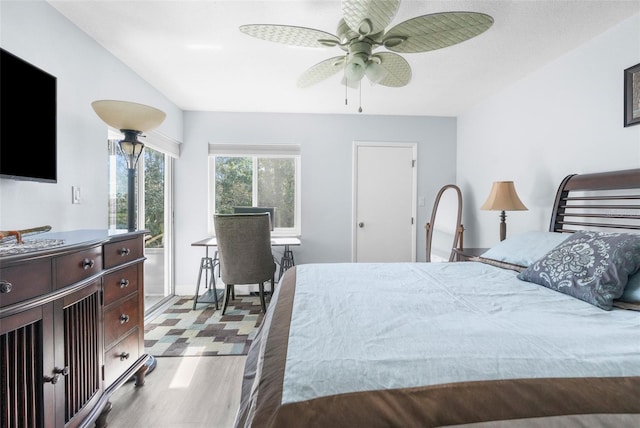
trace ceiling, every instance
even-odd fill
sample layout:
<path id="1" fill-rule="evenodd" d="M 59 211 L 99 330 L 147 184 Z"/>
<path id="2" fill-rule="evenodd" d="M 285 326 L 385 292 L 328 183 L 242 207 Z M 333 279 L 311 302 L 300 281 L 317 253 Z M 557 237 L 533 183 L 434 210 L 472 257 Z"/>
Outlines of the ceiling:
<path id="1" fill-rule="evenodd" d="M 244 24 L 277 24 L 309 27 L 335 34 L 338 21 L 341 17 L 340 0 L 292 0 L 156 1 L 148 0 L 126 1 L 83 0 L 65 1 L 49 0 L 49 3 L 183 110 L 243 112 L 279 112 L 357 114 L 360 97 L 364 114 L 457 116 L 487 97 L 593 38 L 630 16 L 640 12 L 640 1 L 594 1 L 560 0 L 402 1 L 392 26 L 419 15 L 448 11 L 470 11 L 487 13 L 494 18 L 494 25 L 480 36 L 451 47 L 424 53 L 401 54 L 413 68 L 412 82 L 401 88 L 374 86 L 363 80 L 361 94 L 355 89 L 345 89 L 338 74 L 310 88 L 298 89 L 295 82 L 308 67 L 342 52 L 338 47 L 318 49 L 291 47 L 250 37 L 240 32 L 237 27 Z"/>

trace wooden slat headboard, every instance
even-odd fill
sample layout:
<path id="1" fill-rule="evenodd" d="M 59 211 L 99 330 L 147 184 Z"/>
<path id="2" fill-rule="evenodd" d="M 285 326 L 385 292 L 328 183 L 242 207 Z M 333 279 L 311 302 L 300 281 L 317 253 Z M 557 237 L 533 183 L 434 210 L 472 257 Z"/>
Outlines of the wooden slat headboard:
<path id="1" fill-rule="evenodd" d="M 559 232 L 573 232 L 577 230 L 605 230 L 609 229 L 633 231 L 640 232 L 640 168 L 620 171 L 588 174 L 575 174 L 567 176 L 561 183 L 558 189 L 551 217 L 550 231 Z"/>

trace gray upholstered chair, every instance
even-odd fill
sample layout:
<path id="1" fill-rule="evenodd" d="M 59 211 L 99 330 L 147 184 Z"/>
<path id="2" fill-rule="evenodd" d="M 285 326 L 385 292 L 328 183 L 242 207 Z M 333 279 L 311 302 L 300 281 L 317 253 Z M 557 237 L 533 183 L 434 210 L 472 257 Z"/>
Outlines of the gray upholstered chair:
<path id="1" fill-rule="evenodd" d="M 259 214 L 246 214 L 214 215 L 214 222 L 220 266 L 220 273 L 222 281 L 226 284 L 225 297 L 222 313 L 224 314 L 231 296 L 235 297 L 234 286 L 238 284 L 259 284 L 259 293 L 263 312 L 267 311 L 264 293 L 264 285 L 265 281 L 271 281 L 271 289 L 273 290 L 276 267 L 272 253 L 271 247 L 269 215 L 265 213 Z"/>

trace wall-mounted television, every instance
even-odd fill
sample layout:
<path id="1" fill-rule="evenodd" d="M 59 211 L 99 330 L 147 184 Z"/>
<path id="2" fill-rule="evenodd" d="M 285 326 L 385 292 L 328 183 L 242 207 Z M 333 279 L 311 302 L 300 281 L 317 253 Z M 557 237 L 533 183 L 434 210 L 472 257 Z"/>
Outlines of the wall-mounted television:
<path id="1" fill-rule="evenodd" d="M 0 177 L 14 179 L 57 183 L 57 82 L 56 77 L 25 61 L 0 47 Z"/>

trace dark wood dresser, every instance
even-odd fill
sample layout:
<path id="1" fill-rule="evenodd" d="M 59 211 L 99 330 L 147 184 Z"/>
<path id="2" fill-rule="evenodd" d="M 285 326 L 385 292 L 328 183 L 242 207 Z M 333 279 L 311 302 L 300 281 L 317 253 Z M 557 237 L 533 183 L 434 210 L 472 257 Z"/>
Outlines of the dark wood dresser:
<path id="1" fill-rule="evenodd" d="M 137 386 L 143 385 L 147 356 L 144 352 L 144 231 L 122 232 L 99 230 L 81 230 L 68 232 L 43 234 L 25 238 L 36 240 L 55 240 L 59 245 L 18 254 L 0 256 L 0 427 L 83 427 L 95 423 L 99 427 L 104 426 L 111 406 L 109 399 L 113 392 L 133 377 Z"/>

